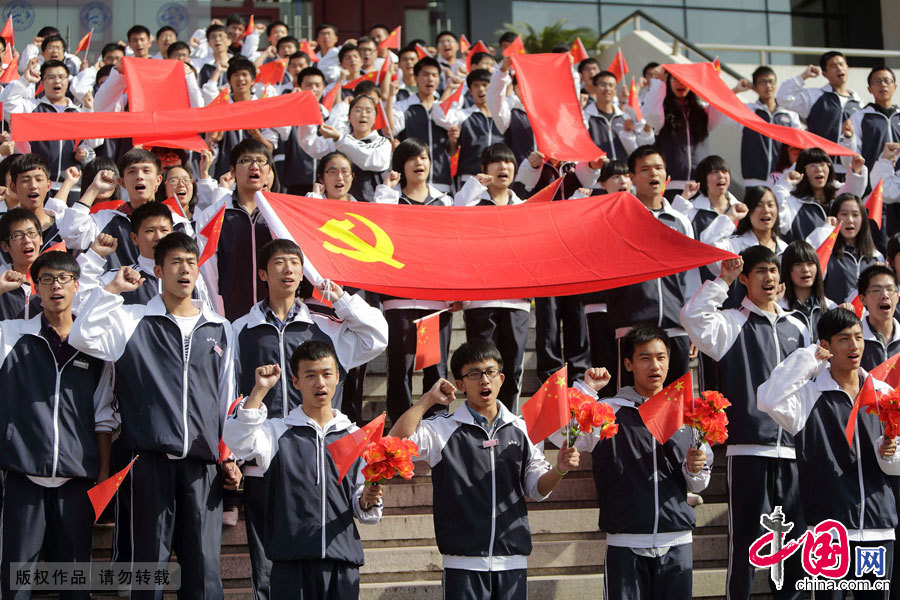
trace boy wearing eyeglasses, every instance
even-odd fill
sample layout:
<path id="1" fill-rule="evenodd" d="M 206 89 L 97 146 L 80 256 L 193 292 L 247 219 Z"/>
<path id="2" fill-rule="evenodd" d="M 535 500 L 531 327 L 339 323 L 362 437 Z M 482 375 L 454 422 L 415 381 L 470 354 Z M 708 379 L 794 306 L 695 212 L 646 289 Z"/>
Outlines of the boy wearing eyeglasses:
<path id="1" fill-rule="evenodd" d="M 900 323 L 893 317 L 898 303 L 898 287 L 896 275 L 889 267 L 878 264 L 865 269 L 860 275 L 858 281 L 858 293 L 866 312 L 861 320 L 864 342 L 864 346 L 861 367 L 869 371 L 900 351 Z"/>
<path id="2" fill-rule="evenodd" d="M 461 345 L 452 355 L 450 366 L 456 381 L 456 387 L 441 379 L 393 425 L 390 435 L 412 439 L 419 447 L 419 460 L 427 462 L 432 470 L 435 538 L 443 558 L 443 597 L 452 598 L 521 600 L 527 598 L 527 557 L 532 551 L 531 534 L 527 518 L 526 497 L 539 501 L 545 500 L 567 472 L 579 464 L 579 452 L 563 444 L 553 468 L 545 459 L 542 451 L 530 441 L 524 421 L 496 400 L 504 379 L 502 357 L 494 345 L 481 339 L 474 339 Z M 458 388 L 466 395 L 464 404 L 451 413 L 440 413 L 423 421 L 422 416 L 436 404 L 450 405 Z"/>
<path id="3" fill-rule="evenodd" d="M 41 311 L 41 300 L 34 292 L 28 280 L 29 269 L 39 255 L 42 242 L 41 223 L 33 213 L 24 208 L 18 207 L 0 215 L 0 249 L 10 257 L 10 268 L 2 274 L 6 282 L 18 281 L 18 285 L 8 289 L 0 297 L 0 321 L 10 319 L 30 318 Z"/>
<path id="4" fill-rule="evenodd" d="M 87 562 L 91 561 L 93 509 L 86 490 L 108 477 L 111 436 L 118 427 L 118 417 L 112 408 L 111 363 L 83 354 L 67 343 L 74 322 L 73 299 L 78 287 L 79 267 L 74 258 L 65 252 L 52 251 L 35 258 L 29 272 L 45 308 L 30 318 L 0 321 L 0 396 L 8 401 L 0 403 L 0 421 L 5 427 L 0 446 L 0 467 L 5 473 L 0 572 L 2 570 L 2 597 L 11 593 L 10 563 L 37 561 L 41 554 L 46 562 Z M 11 270 L 0 275 L 0 298 L 16 291 L 25 280 L 25 274 Z M 62 598 L 90 598 L 89 592 L 62 592 Z"/>

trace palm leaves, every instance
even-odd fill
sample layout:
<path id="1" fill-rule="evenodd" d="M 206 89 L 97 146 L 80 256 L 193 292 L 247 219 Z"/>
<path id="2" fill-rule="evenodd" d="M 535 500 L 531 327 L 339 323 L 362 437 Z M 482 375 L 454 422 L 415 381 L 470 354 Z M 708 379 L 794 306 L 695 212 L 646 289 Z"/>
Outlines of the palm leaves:
<path id="1" fill-rule="evenodd" d="M 531 25 L 527 23 L 504 23 L 504 29 L 497 32 L 498 37 L 505 31 L 512 31 L 521 36 L 527 52 L 534 53 L 551 52 L 555 46 L 562 45 L 570 46 L 576 38 L 580 37 L 585 47 L 590 52 L 596 45 L 598 40 L 597 35 L 591 28 L 584 27 L 576 28 L 565 28 L 566 19 L 560 19 L 559 21 L 538 31 Z"/>

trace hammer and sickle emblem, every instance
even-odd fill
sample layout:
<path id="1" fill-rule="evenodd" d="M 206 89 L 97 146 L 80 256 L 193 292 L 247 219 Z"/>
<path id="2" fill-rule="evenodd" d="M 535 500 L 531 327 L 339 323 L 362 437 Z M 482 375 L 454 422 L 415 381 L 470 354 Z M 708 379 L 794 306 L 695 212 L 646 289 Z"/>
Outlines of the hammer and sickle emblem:
<path id="1" fill-rule="evenodd" d="M 323 241 L 323 247 L 330 252 L 343 255 L 362 262 L 381 262 L 398 269 L 404 268 L 405 264 L 393 259 L 394 247 L 392 240 L 384 230 L 372 221 L 360 215 L 353 213 L 346 213 L 347 216 L 353 217 L 371 230 L 375 238 L 375 245 L 373 246 L 351 231 L 356 225 L 348 219 L 341 220 L 331 219 L 322 226 L 319 231 L 340 242 L 344 243 L 347 247 L 338 246 L 328 241 Z"/>

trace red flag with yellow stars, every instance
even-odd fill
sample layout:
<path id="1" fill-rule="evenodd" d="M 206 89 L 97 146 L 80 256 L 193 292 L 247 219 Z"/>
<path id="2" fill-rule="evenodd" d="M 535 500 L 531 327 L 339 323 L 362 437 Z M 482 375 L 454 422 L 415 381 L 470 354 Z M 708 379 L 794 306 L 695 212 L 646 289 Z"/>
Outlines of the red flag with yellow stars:
<path id="1" fill-rule="evenodd" d="M 480 52 L 489 53 L 489 49 L 480 39 L 475 45 L 470 48 L 470 50 L 466 56 L 466 65 L 467 71 L 471 72 L 471 63 L 472 57 L 476 54 Z"/>
<path id="2" fill-rule="evenodd" d="M 330 111 L 332 110 L 338 95 L 342 88 L 339 84 L 340 83 L 336 83 L 328 93 L 324 95 L 321 101 L 322 106 L 326 108 L 326 110 Z"/>
<path id="3" fill-rule="evenodd" d="M 854 292 L 854 296 L 851 301 L 854 311 L 858 318 L 862 318 L 864 310 L 864 306 L 858 293 Z"/>
<path id="4" fill-rule="evenodd" d="M 460 46 L 460 52 L 464 55 L 470 50 L 471 44 L 464 34 L 460 36 L 459 44 Z"/>
<path id="5" fill-rule="evenodd" d="M 254 15 L 251 15 L 242 37 L 245 38 L 255 31 L 255 20 Z"/>
<path id="6" fill-rule="evenodd" d="M 507 47 L 502 53 L 503 57 L 516 55 L 527 54 L 521 37 L 519 34 L 512 43 L 510 43 Z"/>
<path id="7" fill-rule="evenodd" d="M 716 56 L 713 62 L 713 66 L 716 72 L 719 73 L 721 72 L 721 67 L 720 62 L 718 56 Z"/>
<path id="8" fill-rule="evenodd" d="M 618 48 L 612 61 L 607 70 L 614 74 L 618 82 L 622 81 L 625 74 L 629 73 L 629 70 L 623 54 L 621 48 Z"/>
<path id="9" fill-rule="evenodd" d="M 345 89 L 353 90 L 360 83 L 367 80 L 372 82 L 377 83 L 378 72 L 374 71 L 365 74 L 358 78 L 346 83 L 341 86 Z"/>
<path id="10" fill-rule="evenodd" d="M 583 43 L 578 36 L 573 43 L 569 52 L 572 57 L 574 64 L 578 65 L 577 64 L 586 59 L 590 57 L 589 56 Z"/>
<path id="11" fill-rule="evenodd" d="M 87 51 L 90 45 L 93 30 L 91 30 L 80 40 L 78 45 L 74 53 L 76 55 L 80 52 Z"/>
<path id="12" fill-rule="evenodd" d="M 132 467 L 138 456 L 136 455 L 128 465 L 122 470 L 100 483 L 89 489 L 87 492 L 95 513 L 95 522 L 100 516 L 113 497 Z"/>
<path id="13" fill-rule="evenodd" d="M 550 435 L 560 430 L 569 422 L 570 416 L 568 402 L 567 367 L 565 366 L 550 376 L 539 389 L 521 408 L 521 414 L 526 423 L 529 439 L 536 444 L 542 441 Z"/>
<path id="14" fill-rule="evenodd" d="M 186 219 L 187 218 L 176 196 L 173 196 L 163 201 L 163 204 L 170 208 L 173 214 L 180 216 Z"/>
<path id="15" fill-rule="evenodd" d="M 305 38 L 300 41 L 300 47 L 299 51 L 307 55 L 312 63 L 317 62 L 318 58 L 309 41 Z"/>
<path id="16" fill-rule="evenodd" d="M 278 85 L 282 83 L 287 65 L 287 60 L 283 59 L 278 59 L 258 67 L 257 76 L 254 83 L 261 83 L 269 85 Z"/>
<path id="17" fill-rule="evenodd" d="M 207 106 L 211 106 L 221 104 L 228 104 L 229 102 L 230 89 L 229 86 L 224 86 L 218 94 Z"/>
<path id="18" fill-rule="evenodd" d="M 859 410 L 876 404 L 876 398 L 872 373 L 870 372 L 856 398 L 850 413 L 847 424 L 845 428 L 845 433 L 848 444 L 852 449 L 852 442 L 855 431 L 857 417 Z"/>
<path id="19" fill-rule="evenodd" d="M 642 112 L 640 104 L 638 92 L 633 77 L 630 86 L 627 104 L 634 112 L 636 121 L 640 121 L 643 120 Z"/>
<path id="20" fill-rule="evenodd" d="M 900 359 L 900 354 L 896 354 L 871 370 L 869 374 L 873 377 L 886 383 L 892 387 L 896 387 L 900 386 L 900 366 L 897 364 Z"/>
<path id="21" fill-rule="evenodd" d="M 377 442 L 382 438 L 384 429 L 385 413 L 384 413 L 356 431 L 328 444 L 328 450 L 339 472 L 338 484 L 349 471 L 355 461 L 361 456 L 370 442 Z"/>
<path id="22" fill-rule="evenodd" d="M 431 55 L 424 46 L 418 43 L 415 46 L 415 50 L 417 54 L 419 60 L 426 57 L 431 57 Z"/>
<path id="23" fill-rule="evenodd" d="M 101 211 L 106 210 L 116 210 L 126 203 L 122 200 L 111 200 L 93 204 L 89 210 L 89 214 L 95 214 Z"/>
<path id="24" fill-rule="evenodd" d="M 456 89 L 447 99 L 443 100 L 440 104 L 441 109 L 444 113 L 446 115 L 448 111 L 452 108 L 453 104 L 460 101 L 461 96 L 464 86 L 462 83 Z"/>
<path id="25" fill-rule="evenodd" d="M 439 311 L 416 321 L 416 341 L 415 370 L 420 370 L 439 363 L 441 359 L 440 334 L 440 314 L 444 311 Z"/>
<path id="26" fill-rule="evenodd" d="M 378 49 L 381 50 L 386 48 L 391 49 L 400 50 L 400 40 L 401 26 L 398 26 L 379 44 Z"/>
<path id="27" fill-rule="evenodd" d="M 832 232 L 820 245 L 817 249 L 816 252 L 819 259 L 822 276 L 824 278 L 826 271 L 837 237 L 839 234 L 842 224 L 838 223 Z"/>
<path id="28" fill-rule="evenodd" d="M 2 76 L 0 76 L 0 84 L 7 84 L 19 79 L 18 66 L 18 57 L 13 57 L 8 63 L 7 68 L 3 72 Z"/>
<path id="29" fill-rule="evenodd" d="M 880 230 L 882 227 L 883 191 L 883 180 L 879 180 L 875 187 L 873 189 L 865 203 L 865 206 L 868 213 L 868 219 L 873 221 Z"/>
<path id="30" fill-rule="evenodd" d="M 645 425 L 650 432 L 660 444 L 664 444 L 683 424 L 684 407 L 690 405 L 693 391 L 691 374 L 689 371 L 639 406 L 638 410 Z"/>
<path id="31" fill-rule="evenodd" d="M 213 256 L 217 248 L 224 219 L 225 207 L 224 204 L 215 215 L 203 228 L 200 232 L 200 235 L 204 236 L 207 240 L 198 262 L 198 266 L 202 266 L 206 261 Z"/>
<path id="32" fill-rule="evenodd" d="M 451 177 L 456 177 L 458 171 L 459 159 L 460 150 L 458 149 L 454 154 L 450 156 L 450 171 Z"/>

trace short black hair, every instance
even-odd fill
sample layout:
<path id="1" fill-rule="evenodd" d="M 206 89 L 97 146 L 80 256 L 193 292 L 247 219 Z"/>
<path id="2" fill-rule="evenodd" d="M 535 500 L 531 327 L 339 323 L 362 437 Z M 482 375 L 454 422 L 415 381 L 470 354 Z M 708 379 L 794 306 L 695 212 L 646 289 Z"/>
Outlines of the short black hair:
<path id="1" fill-rule="evenodd" d="M 763 65 L 754 70 L 751 76 L 752 85 L 756 85 L 759 78 L 771 75 L 775 76 L 776 75 L 773 69 L 769 66 Z"/>
<path id="2" fill-rule="evenodd" d="M 388 27 L 388 26 L 382 23 L 377 23 L 372 25 L 371 25 L 368 30 L 368 31 L 371 37 L 371 31 L 378 29 L 382 29 L 387 32 L 390 33 L 391 30 Z"/>
<path id="3" fill-rule="evenodd" d="M 709 174 L 715 171 L 725 171 L 730 174 L 730 168 L 725 159 L 717 155 L 708 155 L 697 164 L 695 171 L 694 178 L 699 184 L 699 192 L 707 197 L 709 192 L 708 187 L 707 178 Z"/>
<path id="4" fill-rule="evenodd" d="M 450 365 L 451 371 L 455 379 L 459 380 L 463 379 L 464 369 L 467 365 L 490 360 L 494 360 L 497 364 L 499 369 L 503 371 L 503 359 L 498 349 L 492 342 L 479 338 L 474 338 L 465 342 L 456 349 L 451 356 Z"/>
<path id="5" fill-rule="evenodd" d="M 482 169 L 485 170 L 489 164 L 501 162 L 511 162 L 514 166 L 514 172 L 517 167 L 515 156 L 512 150 L 505 143 L 495 143 L 485 148 L 482 153 L 481 160 Z"/>
<path id="6" fill-rule="evenodd" d="M 43 26 L 38 32 L 36 37 L 45 38 L 52 35 L 60 33 L 57 27 L 51 26 Z"/>
<path id="7" fill-rule="evenodd" d="M 584 69 L 589 65 L 595 65 L 600 67 L 600 63 L 598 62 L 596 58 L 590 57 L 585 59 L 584 59 L 579 62 L 577 68 L 578 73 L 581 74 Z"/>
<path id="8" fill-rule="evenodd" d="M 628 165 L 624 161 L 618 160 L 610 160 L 602 167 L 599 179 L 600 182 L 604 182 L 616 175 L 628 175 L 629 173 Z"/>
<path id="9" fill-rule="evenodd" d="M 890 73 L 892 78 L 896 81 L 895 75 L 892 69 L 887 66 L 882 64 L 871 69 L 867 77 L 867 85 L 871 85 L 871 81 L 873 76 L 878 72 L 882 71 L 886 71 Z"/>
<path id="10" fill-rule="evenodd" d="M 6 185 L 6 175 L 10 173 L 11 166 L 16 159 L 23 155 L 20 153 L 14 153 L 0 160 L 0 185 Z"/>
<path id="11" fill-rule="evenodd" d="M 243 154 L 263 154 L 267 159 L 270 166 L 272 165 L 273 159 L 268 147 L 260 141 L 250 137 L 241 141 L 231 149 L 229 156 L 229 164 L 231 168 L 236 168 L 237 162 Z"/>
<path id="12" fill-rule="evenodd" d="M 50 60 L 43 63 L 40 68 L 40 78 L 42 81 L 47 71 L 54 68 L 63 68 L 68 76 L 70 74 L 69 69 L 67 65 L 62 61 L 58 60 Z"/>
<path id="13" fill-rule="evenodd" d="M 108 53 L 116 51 L 121 51 L 124 55 L 126 48 L 118 43 L 114 42 L 112 43 L 108 43 L 104 45 L 101 51 L 101 57 L 105 57 Z"/>
<path id="14" fill-rule="evenodd" d="M 364 43 L 371 43 L 376 46 L 376 51 L 378 45 L 374 38 L 370 36 L 366 35 L 367 36 L 362 36 L 356 39 L 356 43 L 357 47 Z"/>
<path id="15" fill-rule="evenodd" d="M 445 36 L 449 36 L 453 38 L 458 44 L 459 40 L 457 35 L 451 31 L 447 30 L 443 30 L 436 35 L 435 40 L 436 45 L 440 38 Z"/>
<path id="16" fill-rule="evenodd" d="M 839 307 L 824 312 L 819 319 L 817 326 L 817 331 L 818 339 L 830 342 L 833 336 L 846 329 L 861 324 L 859 317 L 852 311 Z"/>
<path id="17" fill-rule="evenodd" d="M 42 233 L 42 227 L 40 221 L 35 214 L 26 209 L 20 207 L 16 207 L 4 213 L 0 217 L 0 241 L 9 242 L 11 229 L 14 224 L 27 221 L 33 224 L 38 232 Z"/>
<path id="18" fill-rule="evenodd" d="M 646 144 L 636 148 L 628 157 L 627 161 L 629 173 L 635 173 L 636 166 L 636 162 L 638 159 L 653 155 L 658 155 L 665 160 L 660 150 L 654 145 Z"/>
<path id="19" fill-rule="evenodd" d="M 281 254 L 288 254 L 296 256 L 303 262 L 303 255 L 299 246 L 293 241 L 289 239 L 279 238 L 270 241 L 260 248 L 257 254 L 257 269 L 266 271 L 269 261 L 275 256 Z"/>
<path id="20" fill-rule="evenodd" d="M 316 76 L 321 77 L 324 83 L 325 79 L 325 75 L 318 67 L 312 66 L 308 66 L 300 71 L 297 75 L 297 84 L 301 84 L 306 77 L 311 77 Z"/>
<path id="21" fill-rule="evenodd" d="M 479 82 L 490 83 L 491 77 L 491 72 L 485 69 L 475 69 L 467 75 L 466 80 L 466 84 L 470 89 L 474 83 Z"/>
<path id="22" fill-rule="evenodd" d="M 279 39 L 276 43 L 276 49 L 279 49 L 281 45 L 289 43 L 293 43 L 298 49 L 300 47 L 300 43 L 295 36 L 287 35 Z"/>
<path id="23" fill-rule="evenodd" d="M 28 270 L 32 280 L 36 283 L 40 275 L 41 270 L 46 268 L 56 270 L 68 272 L 74 276 L 75 280 L 79 279 L 81 273 L 79 265 L 73 256 L 67 252 L 59 251 L 49 251 L 41 254 L 36 258 Z"/>
<path id="24" fill-rule="evenodd" d="M 656 68 L 660 66 L 660 63 L 656 62 L 650 62 L 645 65 L 644 66 L 642 70 L 642 76 L 646 78 L 647 76 L 648 71 L 649 71 Z"/>
<path id="25" fill-rule="evenodd" d="M 336 352 L 331 342 L 322 340 L 309 340 L 299 345 L 292 353 L 290 359 L 290 364 L 292 375 L 299 376 L 299 363 L 302 361 L 316 361 L 330 357 L 334 360 L 336 368 L 340 371 L 340 366 Z"/>
<path id="26" fill-rule="evenodd" d="M 515 41 L 516 37 L 518 37 L 518 33 L 511 31 L 505 31 L 500 37 L 498 41 L 500 44 L 505 43 L 511 43 Z"/>
<path id="27" fill-rule="evenodd" d="M 178 40 L 174 42 L 167 48 L 166 57 L 169 58 L 176 52 L 182 50 L 186 50 L 190 51 L 190 45 L 183 41 Z"/>
<path id="28" fill-rule="evenodd" d="M 602 70 L 592 78 L 592 82 L 595 87 L 598 83 L 601 78 L 605 78 L 610 77 L 614 79 L 618 84 L 619 78 L 615 74 L 608 70 Z"/>
<path id="29" fill-rule="evenodd" d="M 230 25 L 235 24 L 240 24 L 246 27 L 249 23 L 249 19 L 244 15 L 240 13 L 232 13 L 227 16 L 225 24 L 226 28 Z"/>
<path id="30" fill-rule="evenodd" d="M 150 151 L 142 148 L 132 148 L 123 155 L 119 161 L 119 172 L 123 174 L 128 167 L 135 164 L 150 163 L 155 166 L 157 174 L 160 174 L 162 170 L 162 165 L 157 155 Z"/>
<path id="31" fill-rule="evenodd" d="M 353 164 L 349 157 L 340 151 L 333 151 L 322 157 L 318 162 L 316 172 L 317 181 L 322 181 L 323 179 L 325 170 L 330 162 L 335 158 L 339 157 L 344 159 L 351 167 L 351 178 L 352 176 L 352 168 Z"/>
<path id="32" fill-rule="evenodd" d="M 29 153 L 17 156 L 10 165 L 9 172 L 11 182 L 15 184 L 17 177 L 22 174 L 34 170 L 39 169 L 43 171 L 47 177 L 51 176 L 48 164 L 44 156 L 36 153 Z"/>
<path id="33" fill-rule="evenodd" d="M 344 43 L 341 47 L 338 53 L 338 58 L 339 62 L 343 62 L 344 59 L 349 52 L 355 51 L 359 54 L 357 45 L 350 43 Z"/>
<path id="34" fill-rule="evenodd" d="M 315 36 L 317 37 L 321 31 L 326 29 L 330 29 L 334 31 L 335 35 L 338 35 L 338 31 L 337 27 L 331 24 L 327 23 L 320 23 L 315 30 Z"/>
<path id="35" fill-rule="evenodd" d="M 897 274 L 890 268 L 882 264 L 874 264 L 861 272 L 858 279 L 857 285 L 857 289 L 859 296 L 865 295 L 868 290 L 871 280 L 875 277 L 881 275 L 889 276 L 894 282 L 896 287 L 897 281 Z"/>
<path id="36" fill-rule="evenodd" d="M 425 56 L 417 61 L 413 69 L 414 76 L 418 76 L 422 69 L 426 67 L 432 67 L 437 69 L 439 75 L 441 71 L 441 67 L 439 62 L 434 57 Z"/>
<path id="37" fill-rule="evenodd" d="M 621 352 L 622 357 L 633 361 L 636 347 L 656 340 L 662 341 L 668 354 L 671 352 L 671 341 L 666 331 L 655 325 L 647 323 L 642 323 L 634 326 L 622 339 Z"/>
<path id="38" fill-rule="evenodd" d="M 150 29 L 143 25 L 137 24 L 128 29 L 126 36 L 126 40 L 130 42 L 130 38 L 134 35 L 145 34 L 149 39 L 151 35 Z"/>
<path id="39" fill-rule="evenodd" d="M 209 25 L 206 29 L 205 34 L 208 41 L 211 34 L 220 31 L 225 32 L 227 36 L 227 30 L 225 26 L 218 23 Z"/>
<path id="40" fill-rule="evenodd" d="M 277 20 L 270 23 L 266 26 L 265 34 L 267 38 L 272 32 L 275 27 L 279 26 L 283 26 L 290 32 L 289 26 L 284 22 L 280 20 Z"/>
<path id="41" fill-rule="evenodd" d="M 146 202 L 134 210 L 130 218 L 131 233 L 137 234 L 140 230 L 142 223 L 149 218 L 160 217 L 165 218 L 169 221 L 170 225 L 174 223 L 171 209 L 166 205 L 160 202 L 154 201 Z"/>
<path id="42" fill-rule="evenodd" d="M 235 56 L 230 61 L 226 73 L 226 79 L 230 81 L 231 77 L 236 73 L 240 71 L 245 71 L 249 72 L 252 79 L 255 79 L 257 74 L 257 70 L 254 64 L 248 59 L 242 56 Z"/>
<path id="43" fill-rule="evenodd" d="M 888 263 L 892 268 L 894 264 L 894 260 L 899 253 L 900 255 L 900 232 L 897 232 L 888 240 L 887 249 Z M 0 162 L 0 172 L 2 170 L 4 162 Z M 2 182 L 3 178 L 0 178 L 0 182 Z"/>
<path id="44" fill-rule="evenodd" d="M 120 172 L 118 167 L 112 159 L 105 156 L 98 156 L 83 167 L 82 176 L 82 182 L 84 186 L 89 186 L 93 181 L 99 171 L 104 170 L 109 170 L 113 172 L 117 180 L 120 176 Z M 109 200 L 119 199 L 121 195 L 120 185 L 117 185 L 115 190 Z"/>
<path id="45" fill-rule="evenodd" d="M 193 254 L 198 257 L 200 253 L 196 241 L 188 235 L 182 232 L 173 232 L 159 240 L 154 250 L 154 259 L 155 265 L 162 267 L 166 258 L 170 252 L 179 250 Z"/>
<path id="46" fill-rule="evenodd" d="M 477 64 L 486 58 L 491 58 L 489 59 L 494 60 L 494 56 L 486 52 L 479 51 L 472 54 L 470 64 Z"/>
<path id="47" fill-rule="evenodd" d="M 400 180 L 399 184 L 401 189 L 406 185 L 405 164 L 409 159 L 419 156 L 423 151 L 427 152 L 430 160 L 431 155 L 429 145 L 415 138 L 411 137 L 402 141 L 395 149 L 392 156 L 392 160 L 391 169 L 400 174 Z"/>
<path id="48" fill-rule="evenodd" d="M 175 34 L 177 39 L 178 32 L 171 26 L 167 25 L 163 26 L 157 31 L 156 35 L 157 41 L 161 35 L 167 32 L 171 32 Z"/>
<path id="49" fill-rule="evenodd" d="M 844 57 L 843 53 L 836 51 L 832 50 L 824 53 L 820 56 L 819 63 L 820 68 L 824 74 L 824 72 L 829 61 L 836 57 Z"/>
<path id="50" fill-rule="evenodd" d="M 775 253 L 768 247 L 761 245 L 754 245 L 743 250 L 740 255 L 743 260 L 742 275 L 749 275 L 755 267 L 761 264 L 774 264 L 778 267 L 778 259 Z"/>
<path id="51" fill-rule="evenodd" d="M 51 35 L 44 38 L 41 43 L 41 52 L 44 52 L 49 44 L 58 41 L 62 43 L 64 51 L 67 50 L 67 45 L 65 40 L 59 33 Z"/>

